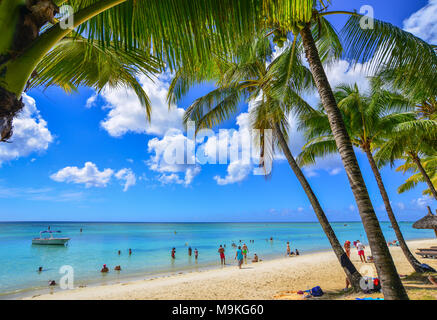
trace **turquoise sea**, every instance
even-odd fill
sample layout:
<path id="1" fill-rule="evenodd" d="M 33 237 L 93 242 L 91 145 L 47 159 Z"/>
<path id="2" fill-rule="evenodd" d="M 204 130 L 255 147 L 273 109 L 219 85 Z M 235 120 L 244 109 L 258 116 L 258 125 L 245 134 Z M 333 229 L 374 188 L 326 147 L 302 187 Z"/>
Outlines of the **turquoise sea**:
<path id="1" fill-rule="evenodd" d="M 118 281 L 131 278 L 145 278 L 164 273 L 175 273 L 219 266 L 219 257 L 217 251 L 219 244 L 226 245 L 226 255 L 230 264 L 234 264 L 235 251 L 231 245 L 233 241 L 238 245 L 240 240 L 249 246 L 249 257 L 256 253 L 263 259 L 271 259 L 285 254 L 286 242 L 290 240 L 292 249 L 298 248 L 301 253 L 329 249 L 329 243 L 318 223 L 112 223 L 66 222 L 0 222 L 0 298 L 6 298 L 48 288 L 48 281 L 54 279 L 59 283 L 61 266 L 68 265 L 74 268 L 74 286 Z M 363 243 L 367 242 L 362 224 L 357 222 L 338 222 L 332 224 L 340 241 L 360 239 Z M 61 235 L 71 237 L 67 247 L 31 245 L 32 238 L 38 237 L 40 231 L 46 230 L 49 225 L 52 230 L 62 230 Z M 416 230 L 411 227 L 412 222 L 400 222 L 406 240 L 436 237 L 432 230 Z M 382 227 L 387 240 L 396 239 L 389 223 L 383 222 Z M 187 254 L 188 245 L 199 250 L 199 258 L 197 262 Z M 100 268 L 106 263 L 110 270 L 108 274 L 100 274 Z M 176 247 L 176 259 L 171 259 L 170 252 L 172 247 Z M 112 269 L 119 264 L 123 271 L 117 272 Z M 43 266 L 45 271 L 38 273 L 38 266 Z M 132 256 L 128 255 L 128 248 L 132 249 Z"/>

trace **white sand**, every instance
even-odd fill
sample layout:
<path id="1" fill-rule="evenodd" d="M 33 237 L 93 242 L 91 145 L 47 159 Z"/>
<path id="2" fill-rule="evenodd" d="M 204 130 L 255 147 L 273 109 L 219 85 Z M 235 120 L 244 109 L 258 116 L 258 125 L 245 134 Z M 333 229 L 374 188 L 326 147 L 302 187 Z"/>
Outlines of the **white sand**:
<path id="1" fill-rule="evenodd" d="M 332 251 L 304 254 L 297 257 L 283 258 L 255 263 L 249 263 L 241 270 L 234 264 L 223 268 L 204 271 L 198 271 L 147 280 L 140 280 L 122 283 L 81 288 L 56 292 L 27 298 L 28 299 L 169 299 L 290 299 L 299 298 L 299 295 L 292 293 L 298 290 L 307 290 L 319 284 L 325 292 L 337 292 L 344 287 L 345 279 L 344 273 Z M 390 247 L 399 274 L 409 274 L 414 271 L 408 263 L 399 247 Z M 408 241 L 409 247 L 413 253 L 416 248 L 427 247 L 437 244 L 437 239 L 428 240 Z M 359 271 L 361 267 L 374 268 L 373 264 L 360 263 L 356 250 L 352 249 L 351 259 Z M 437 259 L 420 259 L 421 261 L 430 265 L 437 269 Z M 370 249 L 366 247 L 366 256 L 370 254 Z M 343 298 L 337 294 L 336 298 Z"/>

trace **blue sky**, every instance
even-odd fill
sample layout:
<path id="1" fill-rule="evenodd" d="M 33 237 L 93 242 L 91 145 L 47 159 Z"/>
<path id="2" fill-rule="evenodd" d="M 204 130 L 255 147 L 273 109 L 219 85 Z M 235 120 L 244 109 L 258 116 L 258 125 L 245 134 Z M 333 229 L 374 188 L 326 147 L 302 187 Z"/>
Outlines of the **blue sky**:
<path id="1" fill-rule="evenodd" d="M 171 139 L 184 138 L 181 123 L 182 111 L 195 99 L 213 88 L 212 84 L 194 87 L 183 101 L 168 112 L 165 97 L 168 86 L 169 74 L 164 74 L 153 83 L 145 79 L 140 80 L 153 101 L 153 112 L 151 125 L 146 123 L 144 114 L 133 94 L 122 90 L 106 90 L 98 95 L 91 89 L 83 88 L 77 93 L 67 94 L 57 88 L 31 90 L 24 98 L 27 107 L 15 124 L 15 134 L 11 144 L 0 145 L 0 221 L 35 220 L 101 221 L 316 221 L 305 195 L 288 165 L 281 157 L 275 161 L 271 179 L 267 180 L 251 173 L 252 167 L 238 163 L 195 166 L 167 166 L 157 154 Z M 437 24 L 434 17 L 437 12 L 437 1 L 344 1 L 332 0 L 331 10 L 358 10 L 363 5 L 371 5 L 374 9 L 375 17 L 411 31 L 428 41 L 437 43 Z M 330 220 L 352 221 L 360 219 L 339 157 L 332 157 L 304 170 Z M 425 205 L 432 202 L 420 194 L 425 187 L 421 184 L 417 189 L 401 195 L 397 194 L 396 189 L 406 177 L 387 167 L 381 172 L 399 220 L 413 220 L 425 215 Z M 365 89 L 366 81 L 360 67 L 351 70 L 347 61 L 339 61 L 327 73 L 333 86 L 342 82 L 356 82 Z M 364 155 L 358 151 L 357 155 L 377 214 L 383 220 L 387 219 L 376 184 Z M 241 131 L 247 123 L 247 105 L 242 103 L 240 113 L 221 127 Z M 290 142 L 295 155 L 303 142 L 301 134 L 294 131 Z M 345 21 L 345 17 L 330 17 L 338 30 Z M 314 103 L 318 100 L 315 95 L 307 98 Z"/>

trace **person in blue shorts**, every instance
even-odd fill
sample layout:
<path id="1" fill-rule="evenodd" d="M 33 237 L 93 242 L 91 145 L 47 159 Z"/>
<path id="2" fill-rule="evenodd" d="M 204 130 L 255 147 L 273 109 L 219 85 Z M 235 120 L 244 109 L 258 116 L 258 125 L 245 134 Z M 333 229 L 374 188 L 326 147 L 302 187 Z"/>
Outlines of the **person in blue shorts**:
<path id="1" fill-rule="evenodd" d="M 243 263 L 244 258 L 243 253 L 241 249 L 241 246 L 238 246 L 238 250 L 237 248 L 235 259 L 237 259 L 239 268 L 241 269 L 241 267 Z"/>

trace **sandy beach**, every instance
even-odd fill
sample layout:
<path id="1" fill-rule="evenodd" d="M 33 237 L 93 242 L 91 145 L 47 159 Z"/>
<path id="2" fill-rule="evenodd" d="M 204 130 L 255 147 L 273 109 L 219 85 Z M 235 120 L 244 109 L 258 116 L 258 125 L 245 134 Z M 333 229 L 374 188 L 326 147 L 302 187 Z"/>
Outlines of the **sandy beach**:
<path id="1" fill-rule="evenodd" d="M 324 299 L 351 299 L 370 295 L 344 293 L 345 275 L 332 251 L 321 252 L 305 254 L 295 257 L 287 257 L 243 265 L 243 269 L 239 270 L 234 261 L 229 265 L 223 268 L 178 274 L 151 279 L 131 281 L 128 282 L 58 291 L 50 294 L 35 295 L 24 299 L 63 299 L 70 300 L 91 299 L 95 300 L 106 299 L 249 299 L 303 299 L 295 292 L 299 290 L 306 290 L 318 285 L 326 292 Z M 404 282 L 411 299 L 437 299 L 437 288 L 433 287 L 423 278 L 407 278 Z M 400 275 L 410 275 L 414 271 L 405 258 L 399 247 L 389 247 Z M 437 239 L 408 241 L 408 245 L 413 253 L 419 248 L 437 245 Z M 352 248 L 351 259 L 359 271 L 362 267 L 374 269 L 374 265 L 370 263 L 365 264 L 360 262 L 356 250 Z M 426 263 L 437 269 L 437 259 L 419 259 L 422 263 Z M 366 256 L 370 254 L 370 250 L 366 246 Z M 373 294 L 374 297 L 382 297 L 382 294 Z"/>

